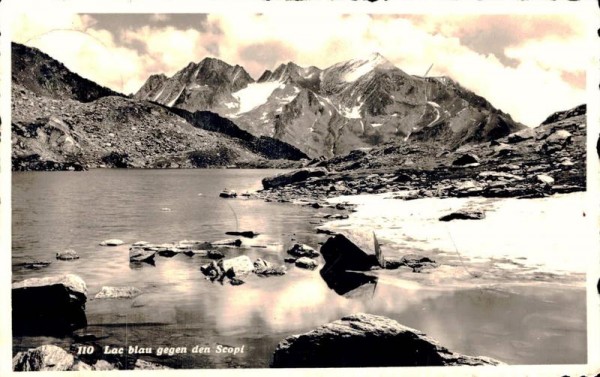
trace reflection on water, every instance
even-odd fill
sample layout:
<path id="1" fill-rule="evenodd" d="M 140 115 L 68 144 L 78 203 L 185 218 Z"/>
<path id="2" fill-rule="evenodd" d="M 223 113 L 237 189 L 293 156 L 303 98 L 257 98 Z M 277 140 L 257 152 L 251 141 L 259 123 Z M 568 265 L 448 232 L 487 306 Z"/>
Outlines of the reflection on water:
<path id="1" fill-rule="evenodd" d="M 333 290 L 339 295 L 345 296 L 350 292 L 352 292 L 352 297 L 356 297 L 359 292 L 355 292 L 358 288 L 363 287 L 360 291 L 365 292 L 370 291 L 373 297 L 377 284 L 378 278 L 375 276 L 370 276 L 363 273 L 342 271 L 324 268 L 319 273 L 329 288 Z M 369 287 L 364 287 L 362 286 L 369 285 Z"/>
<path id="2" fill-rule="evenodd" d="M 145 347 L 201 345 L 214 348 L 218 344 L 237 346 L 245 345 L 245 353 L 237 355 L 194 354 L 154 357 L 155 361 L 181 368 L 222 367 L 266 367 L 277 343 L 289 335 L 306 331 L 351 313 L 362 312 L 384 315 L 423 331 L 451 349 L 463 353 L 491 356 L 510 363 L 585 363 L 585 291 L 568 288 L 513 288 L 500 290 L 450 290 L 426 288 L 387 276 L 383 279 L 356 273 L 340 273 L 333 275 L 300 269 L 289 263 L 287 275 L 270 277 L 246 276 L 244 285 L 236 286 L 206 280 L 199 268 L 211 260 L 199 255 L 155 256 L 155 264 L 129 264 L 128 245 L 139 240 L 161 243 L 190 239 L 211 241 L 226 238 L 225 231 L 252 230 L 261 234 L 253 239 L 243 239 L 242 248 L 221 248 L 228 258 L 246 254 L 252 261 L 259 257 L 277 265 L 284 265 L 285 251 L 292 243 L 299 242 L 316 247 L 328 237 L 314 233 L 314 209 L 290 205 L 242 199 L 217 199 L 218 194 L 224 186 L 241 192 L 259 188 L 261 178 L 274 172 L 247 170 L 97 170 L 81 173 L 15 173 L 13 177 L 13 280 L 75 272 L 88 284 L 87 327 L 84 331 L 102 338 L 100 344 L 137 345 Z M 133 299 L 97 300 L 92 297 L 104 286 L 137 286 L 143 293 Z M 14 337 L 14 352 L 49 342 L 68 347 L 72 338 Z M 74 248 L 81 259 L 66 262 L 53 260 L 54 252 Z M 37 270 L 24 269 L 20 264 L 34 259 L 53 261 L 50 266 Z M 109 238 L 120 238 L 127 243 L 116 247 L 99 247 L 98 242 Z M 166 206 L 172 211 L 161 211 Z"/>

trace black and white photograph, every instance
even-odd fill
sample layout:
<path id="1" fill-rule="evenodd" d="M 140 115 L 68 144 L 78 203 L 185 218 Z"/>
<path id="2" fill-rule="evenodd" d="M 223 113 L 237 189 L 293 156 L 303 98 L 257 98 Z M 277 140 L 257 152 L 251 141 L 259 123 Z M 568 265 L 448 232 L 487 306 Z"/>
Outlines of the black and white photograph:
<path id="1" fill-rule="evenodd" d="M 1 332 L 11 373 L 39 371 L 94 371 L 385 367 L 376 370 L 401 372 L 421 366 L 478 376 L 496 368 L 525 367 L 520 375 L 536 375 L 534 366 L 550 366 L 545 375 L 597 375 L 598 361 L 598 206 L 598 92 L 590 76 L 598 77 L 598 7 L 586 2 L 496 8 L 425 1 L 418 7 L 355 4 L 347 9 L 308 2 L 264 2 L 258 6 L 231 5 L 151 8 L 143 2 L 118 2 L 119 7 L 51 6 L 18 6 L 14 1 L 5 6 L 2 27 L 2 130 L 4 189 L 1 196 L 6 284 L 3 288 L 7 316 Z"/>

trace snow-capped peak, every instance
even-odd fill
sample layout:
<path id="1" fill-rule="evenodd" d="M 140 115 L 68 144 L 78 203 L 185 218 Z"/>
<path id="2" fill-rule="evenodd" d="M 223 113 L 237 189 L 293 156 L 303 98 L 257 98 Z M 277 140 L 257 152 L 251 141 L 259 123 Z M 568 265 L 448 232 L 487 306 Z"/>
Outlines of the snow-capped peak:
<path id="1" fill-rule="evenodd" d="M 347 82 L 351 82 L 355 81 L 361 77 L 377 68 L 394 68 L 393 64 L 380 54 L 375 52 L 364 57 L 347 61 L 348 62 L 338 63 L 336 66 L 342 69 L 345 73 L 342 77 L 343 80 Z"/>

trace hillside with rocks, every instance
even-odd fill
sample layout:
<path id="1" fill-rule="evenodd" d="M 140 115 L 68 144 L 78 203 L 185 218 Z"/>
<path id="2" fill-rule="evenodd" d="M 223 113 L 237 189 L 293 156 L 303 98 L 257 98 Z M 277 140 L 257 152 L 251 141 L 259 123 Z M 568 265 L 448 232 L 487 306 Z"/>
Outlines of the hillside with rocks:
<path id="1" fill-rule="evenodd" d="M 16 43 L 11 43 L 12 59 L 12 83 L 18 83 L 26 89 L 38 95 L 59 99 L 69 99 L 84 102 L 89 102 L 105 96 L 123 96 L 121 94 L 95 83 L 72 72 L 61 63 L 37 49 Z"/>
<path id="2" fill-rule="evenodd" d="M 330 159 L 313 159 L 303 170 L 276 177 L 268 177 L 263 180 L 264 189 L 258 196 L 275 201 L 291 201 L 297 199 L 317 201 L 336 196 L 372 193 L 396 192 L 396 198 L 409 200 L 425 197 L 464 197 L 473 196 L 496 197 L 542 197 L 551 194 L 584 191 L 586 187 L 586 105 L 553 114 L 537 128 L 527 128 L 490 142 L 463 146 L 454 151 L 441 143 L 421 143 L 389 142 L 377 148 L 353 151 L 348 154 Z"/>
<path id="3" fill-rule="evenodd" d="M 193 111 L 212 111 L 230 119 L 242 128 L 253 134 L 273 137 L 293 145 L 311 157 L 324 156 L 328 158 L 343 155 L 358 148 L 378 146 L 390 140 L 437 142 L 451 148 L 467 144 L 489 141 L 505 136 L 524 127 L 480 97 L 446 77 L 420 77 L 407 74 L 379 54 L 375 53 L 362 58 L 341 62 L 322 70 L 314 66 L 301 67 L 292 62 L 281 64 L 275 71 L 266 70 L 255 83 L 241 66 L 232 66 L 215 58 L 207 58 L 198 63 L 191 63 L 169 79 L 163 75 L 152 75 L 134 97 L 157 102 L 167 106 Z"/>
<path id="4" fill-rule="evenodd" d="M 234 166 L 239 167 L 288 167 L 298 165 L 295 161 L 307 156 L 284 142 L 267 137 L 256 137 L 240 129 L 234 124 L 216 114 L 207 112 L 193 114 L 180 109 L 175 112 L 167 107 L 126 97 L 102 87 L 73 73 L 61 64 L 38 50 L 13 43 L 12 120 L 12 170 L 81 170 L 98 167 L 137 168 L 181 168 Z"/>

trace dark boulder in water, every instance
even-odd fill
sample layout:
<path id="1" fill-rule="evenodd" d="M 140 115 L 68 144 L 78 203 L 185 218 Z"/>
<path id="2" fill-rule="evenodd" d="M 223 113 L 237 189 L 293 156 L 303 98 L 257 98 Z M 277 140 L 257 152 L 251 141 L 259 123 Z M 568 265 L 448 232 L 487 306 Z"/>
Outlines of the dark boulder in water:
<path id="1" fill-rule="evenodd" d="M 370 254 L 364 251 L 344 235 L 338 234 L 328 239 L 322 246 L 320 250 L 326 263 L 324 267 L 325 270 L 330 270 L 345 271 L 349 270 L 360 271 L 369 271 L 371 267 L 379 265 L 378 257 L 374 254 Z"/>
<path id="2" fill-rule="evenodd" d="M 87 325 L 87 320 L 85 312 L 85 304 L 87 300 L 87 288 L 85 283 L 79 276 L 71 274 L 59 276 L 27 279 L 12 284 L 12 302 L 13 334 L 65 334 Z"/>

